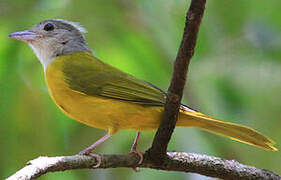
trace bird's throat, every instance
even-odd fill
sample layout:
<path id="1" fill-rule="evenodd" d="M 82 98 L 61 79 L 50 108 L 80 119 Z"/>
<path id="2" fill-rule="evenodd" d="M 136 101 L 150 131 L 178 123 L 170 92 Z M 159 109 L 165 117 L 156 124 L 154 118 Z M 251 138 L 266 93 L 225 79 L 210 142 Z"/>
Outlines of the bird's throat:
<path id="1" fill-rule="evenodd" d="M 44 69 L 44 71 L 45 71 L 48 65 L 55 59 L 55 55 L 54 55 L 48 51 L 47 51 L 43 48 L 36 48 L 34 45 L 30 44 L 28 45 L 32 48 L 38 59 L 42 65 Z"/>

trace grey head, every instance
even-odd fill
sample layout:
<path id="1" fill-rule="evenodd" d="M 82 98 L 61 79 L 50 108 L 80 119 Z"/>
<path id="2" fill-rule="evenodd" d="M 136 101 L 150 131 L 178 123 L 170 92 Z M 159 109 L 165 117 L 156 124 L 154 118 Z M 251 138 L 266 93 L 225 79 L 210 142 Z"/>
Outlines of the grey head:
<path id="1" fill-rule="evenodd" d="M 48 19 L 50 20 L 45 20 L 35 25 L 31 28 L 27 30 L 13 33 L 8 36 L 10 37 L 28 43 L 35 53 L 43 66 L 46 70 L 47 65 L 53 61 L 55 57 L 63 55 L 72 53 L 78 51 L 90 51 L 86 43 L 83 33 L 86 33 L 86 30 L 77 23 L 59 19 Z"/>

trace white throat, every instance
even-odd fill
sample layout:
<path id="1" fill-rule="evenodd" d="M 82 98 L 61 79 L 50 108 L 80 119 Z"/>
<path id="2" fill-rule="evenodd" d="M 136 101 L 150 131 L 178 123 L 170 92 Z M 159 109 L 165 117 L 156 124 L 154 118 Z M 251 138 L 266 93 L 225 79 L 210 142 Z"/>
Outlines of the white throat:
<path id="1" fill-rule="evenodd" d="M 32 48 L 36 55 L 43 67 L 44 71 L 45 71 L 47 67 L 55 58 L 54 56 L 49 56 L 51 55 L 47 52 L 49 51 L 47 51 L 42 48 L 35 48 L 33 45 L 29 43 L 29 46 Z"/>

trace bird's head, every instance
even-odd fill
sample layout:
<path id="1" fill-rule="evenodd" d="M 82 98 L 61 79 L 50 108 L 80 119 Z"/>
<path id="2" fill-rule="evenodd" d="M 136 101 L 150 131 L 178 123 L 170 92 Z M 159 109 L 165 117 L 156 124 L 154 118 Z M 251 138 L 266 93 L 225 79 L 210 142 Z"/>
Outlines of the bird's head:
<path id="1" fill-rule="evenodd" d="M 52 62 L 55 57 L 60 56 L 65 54 L 69 54 L 76 51 L 90 51 L 87 46 L 83 33 L 87 31 L 77 23 L 59 19 L 51 19 L 42 21 L 31 28 L 27 30 L 18 32 L 10 33 L 9 37 L 28 43 L 35 53 L 45 69 L 49 63 Z"/>

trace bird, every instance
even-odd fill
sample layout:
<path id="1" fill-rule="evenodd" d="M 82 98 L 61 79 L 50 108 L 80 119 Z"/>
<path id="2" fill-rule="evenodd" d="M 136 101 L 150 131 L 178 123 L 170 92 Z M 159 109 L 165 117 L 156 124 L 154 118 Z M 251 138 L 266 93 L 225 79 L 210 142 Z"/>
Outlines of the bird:
<path id="1" fill-rule="evenodd" d="M 49 93 L 55 103 L 67 116 L 79 122 L 95 128 L 106 130 L 107 134 L 79 153 L 86 155 L 91 155 L 97 158 L 100 164 L 101 160 L 99 156 L 92 153 L 95 148 L 120 130 L 135 130 L 137 134 L 131 149 L 131 151 L 140 155 L 140 164 L 142 160 L 142 154 L 136 149 L 141 132 L 155 130 L 159 127 L 164 109 L 164 105 L 168 94 L 154 85 L 145 81 L 141 80 L 114 67 L 105 63 L 94 56 L 91 50 L 88 46 L 84 35 L 87 31 L 78 23 L 73 22 L 61 19 L 48 19 L 40 22 L 27 30 L 11 33 L 8 37 L 25 42 L 30 46 L 43 66 L 45 78 Z M 245 126 L 219 120 L 206 115 L 182 104 L 180 107 L 179 114 L 176 126 L 194 127 L 241 142 L 268 150 L 278 150 L 274 146 L 274 141 L 251 128 Z"/>

